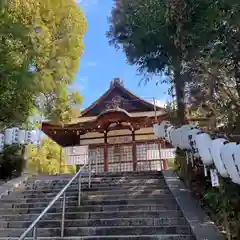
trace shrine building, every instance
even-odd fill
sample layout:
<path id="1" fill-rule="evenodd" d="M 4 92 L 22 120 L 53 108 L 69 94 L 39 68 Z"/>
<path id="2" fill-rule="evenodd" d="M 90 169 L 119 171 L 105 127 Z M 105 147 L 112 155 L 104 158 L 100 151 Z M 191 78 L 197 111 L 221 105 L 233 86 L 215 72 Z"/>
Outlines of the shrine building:
<path id="1" fill-rule="evenodd" d="M 164 109 L 140 98 L 125 88 L 123 83 L 120 79 L 116 78 L 111 81 L 109 89 L 97 100 L 81 112 L 81 116 L 74 120 L 70 123 L 63 126 L 54 124 L 50 122 L 43 122 L 42 127 L 43 132 L 60 145 L 64 147 L 69 156 L 76 156 L 82 154 L 77 150 L 83 148 L 79 146 L 87 146 L 89 156 L 96 154 L 91 166 L 97 172 L 108 171 L 112 172 L 156 170 L 167 169 L 167 159 L 159 159 L 159 152 L 163 150 L 167 147 L 165 142 L 156 138 L 153 132 L 153 124 L 158 123 L 167 118 L 167 114 Z"/>

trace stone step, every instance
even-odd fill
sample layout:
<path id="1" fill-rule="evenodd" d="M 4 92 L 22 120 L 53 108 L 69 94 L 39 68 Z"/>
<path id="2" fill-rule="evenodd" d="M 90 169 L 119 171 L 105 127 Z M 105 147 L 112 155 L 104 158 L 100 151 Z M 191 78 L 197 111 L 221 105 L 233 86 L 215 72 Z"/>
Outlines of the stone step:
<path id="1" fill-rule="evenodd" d="M 97 185 L 91 185 L 90 189 L 88 185 L 81 185 L 81 189 L 84 191 L 97 191 L 95 192 L 104 191 L 115 191 L 113 190 L 120 191 L 121 189 L 124 190 L 128 191 L 135 190 L 147 190 L 162 189 L 166 189 L 164 190 L 170 189 L 165 185 L 146 184 L 138 185 L 120 184 L 110 185 L 101 184 Z M 32 191 L 40 192 L 44 191 L 45 192 L 57 192 L 63 189 L 66 186 L 59 186 L 53 187 L 49 186 L 47 187 L 27 188 L 19 190 L 19 191 L 16 192 L 34 192 Z M 70 187 L 69 185 L 68 191 L 77 191 L 78 189 L 78 185 L 71 185 Z"/>
<path id="2" fill-rule="evenodd" d="M 154 197 L 148 198 L 143 197 L 135 198 L 128 198 L 120 199 L 122 198 L 109 200 L 97 200 L 99 199 L 91 200 L 84 200 L 82 201 L 82 205 L 122 205 L 147 204 L 162 204 L 171 203 L 176 204 L 176 202 L 174 198 L 172 196 L 170 199 L 170 196 L 166 198 L 167 197 L 152 196 Z"/>
<path id="3" fill-rule="evenodd" d="M 53 199 L 52 197 L 48 198 L 44 197 L 44 196 L 36 198 L 19 198 L 9 195 L 11 196 L 7 196 L 2 199 L 1 198 L 0 204 L 10 203 L 11 204 L 17 203 L 21 204 L 28 203 L 51 203 L 49 202 Z M 77 196 L 67 196 L 66 198 L 66 202 L 73 201 L 77 201 Z M 60 202 L 62 200 L 62 196 L 61 198 L 56 202 Z"/>
<path id="4" fill-rule="evenodd" d="M 162 174 L 161 171 L 134 171 L 136 172 L 131 171 L 129 172 L 109 172 L 95 173 L 97 174 L 93 173 L 94 178 L 95 177 L 103 177 L 101 176 L 109 177 L 113 177 L 111 176 L 116 177 L 121 176 L 121 177 L 125 176 L 123 177 L 135 176 L 139 177 L 143 176 L 145 177 L 149 176 L 147 177 L 154 176 L 161 176 L 162 178 Z"/>
<path id="5" fill-rule="evenodd" d="M 169 190 L 168 189 L 166 186 L 161 186 L 157 185 L 157 186 L 152 185 L 148 185 L 132 186 L 125 185 L 121 186 L 119 185 L 117 186 L 91 186 L 91 188 L 88 188 L 88 186 L 81 186 L 82 191 L 85 192 L 103 192 L 122 191 L 145 191 L 143 190 L 149 191 L 153 191 L 157 189 Z M 57 188 L 43 188 L 31 189 L 27 189 L 22 191 L 18 191 L 17 193 L 21 193 L 21 192 L 25 193 L 38 192 L 56 192 L 56 193 L 62 190 L 61 186 Z M 68 190 L 69 191 L 78 191 L 78 186 L 71 187 L 71 185 Z"/>
<path id="6" fill-rule="evenodd" d="M 135 185 L 144 184 L 165 184 L 165 182 L 161 179 L 157 178 L 153 179 L 124 179 L 118 178 L 120 179 L 105 179 L 101 180 L 91 179 L 91 182 L 94 184 L 101 184 L 99 183 L 106 184 L 112 183 L 117 184 L 131 184 Z M 69 181 L 70 180 L 66 180 L 62 181 L 33 181 L 35 182 L 30 181 L 26 182 L 26 185 L 29 186 L 43 186 L 45 187 L 49 185 L 53 186 L 62 185 L 62 186 L 66 185 Z M 80 181 L 84 184 L 88 184 L 88 179 L 83 179 Z M 78 184 L 78 180 L 74 180 L 76 181 L 73 181 L 73 184 Z"/>
<path id="7" fill-rule="evenodd" d="M 169 188 L 165 187 L 165 188 L 160 187 L 162 188 L 155 188 L 137 189 L 135 190 L 131 188 L 129 189 L 113 189 L 109 188 L 108 190 L 103 190 L 101 191 L 97 189 L 81 189 L 83 194 L 92 194 L 111 195 L 116 195 L 126 193 L 145 193 L 147 194 L 153 192 L 170 192 Z M 16 192 L 16 194 L 28 195 L 29 194 L 38 194 L 53 193 L 57 194 L 63 189 L 59 188 L 57 189 L 51 189 L 53 190 L 46 189 L 38 190 L 40 189 L 32 190 L 27 190 L 20 192 Z M 77 192 L 78 192 L 78 186 L 77 188 L 73 188 L 69 187 L 66 192 L 68 193 Z"/>
<path id="8" fill-rule="evenodd" d="M 4 202 L 15 203 L 13 202 L 26 203 L 44 202 L 49 202 L 57 195 L 51 196 L 44 196 L 44 194 L 42 194 L 42 195 L 29 198 L 25 198 L 24 196 L 20 196 L 11 194 L 11 195 L 5 197 L 0 201 L 4 203 Z M 77 200 L 77 193 L 76 196 L 66 196 L 67 200 Z M 60 201 L 62 198 L 62 197 L 58 200 Z"/>
<path id="9" fill-rule="evenodd" d="M 135 193 L 135 192 L 127 194 L 109 195 L 102 195 L 98 194 L 92 195 L 94 194 L 88 194 L 87 196 L 83 195 L 83 199 L 90 200 L 95 200 L 93 199 L 102 200 L 110 200 L 125 199 L 129 199 L 146 198 L 158 197 L 173 198 L 173 197 L 170 192 L 163 192 L 159 191 L 161 192 L 142 193 Z"/>
<path id="10" fill-rule="evenodd" d="M 62 207 L 62 199 L 61 197 L 38 224 L 38 236 L 37 240 L 60 240 L 101 239 L 106 240 L 131 239 L 186 240 L 196 240 L 192 236 L 192 232 L 178 205 L 163 178 L 162 173 L 155 171 L 148 172 L 120 173 L 106 173 L 96 174 L 92 179 L 91 189 L 88 186 L 88 176 L 82 177 L 82 185 L 81 206 L 77 206 L 78 192 L 78 180 L 74 181 L 67 191 L 65 218 L 65 238 L 60 238 L 61 229 Z M 32 223 L 39 215 L 49 203 L 62 189 L 69 181 L 73 175 L 61 175 L 57 176 L 42 176 L 32 177 L 22 189 L 0 200 L 0 240 L 5 239 L 17 239 Z M 27 239 L 32 240 L 32 233 L 30 233 Z"/>
<path id="11" fill-rule="evenodd" d="M 150 205 L 144 204 L 146 205 L 130 205 L 102 206 L 79 206 L 81 207 L 75 206 L 66 206 L 66 211 L 71 212 L 107 212 L 111 212 L 116 211 L 116 212 L 129 210 L 130 211 L 138 210 L 148 211 L 175 210 L 179 210 L 179 208 L 177 204 L 173 205 L 172 204 L 164 205 Z M 21 214 L 34 213 L 38 213 L 40 214 L 43 210 L 45 208 L 0 208 L 0 214 L 7 214 L 9 213 L 14 214 L 12 213 Z M 62 208 L 60 205 L 58 206 L 54 206 L 47 212 L 51 213 L 54 213 L 61 212 Z"/>
<path id="12" fill-rule="evenodd" d="M 158 200 L 160 204 L 163 202 L 167 202 L 172 199 L 174 202 L 174 198 L 173 196 L 169 194 L 164 194 L 166 195 L 158 195 L 152 196 L 148 198 L 147 199 L 145 195 L 135 196 L 124 196 L 123 198 L 119 197 L 98 198 L 98 197 L 91 199 L 82 198 L 82 204 L 93 205 L 98 204 L 96 205 L 112 204 L 108 202 L 112 202 L 115 204 L 113 205 L 119 204 L 123 204 L 122 202 L 129 204 L 133 201 L 139 200 L 146 199 L 145 202 L 154 201 L 154 202 L 158 202 Z M 1 202 L 5 202 L 14 203 L 16 202 L 21 203 L 28 203 L 45 202 L 49 202 L 53 199 L 55 195 L 53 196 L 41 195 L 43 196 L 34 196 L 30 198 L 26 198 L 22 197 L 21 198 L 17 198 L 14 196 L 8 196 L 1 200 Z M 72 201 L 75 200 L 77 201 L 78 197 L 77 194 L 74 196 L 66 196 L 67 201 L 70 200 Z M 60 201 L 64 198 L 62 197 L 57 201 Z"/>
<path id="13" fill-rule="evenodd" d="M 125 182 L 129 182 L 134 184 L 141 183 L 161 182 L 163 183 L 165 182 L 163 177 L 155 176 L 151 176 L 147 177 L 148 176 L 144 177 L 108 177 L 100 178 L 102 177 L 95 178 L 91 177 L 91 182 L 96 183 L 98 183 L 102 182 L 103 183 L 116 182 L 116 183 L 120 182 L 124 183 Z M 72 178 L 67 178 L 69 179 L 60 179 L 46 180 L 34 179 L 30 179 L 26 182 L 28 186 L 29 185 L 34 185 L 45 186 L 50 184 L 51 185 L 55 185 L 60 184 L 64 185 L 68 183 L 71 179 Z M 81 177 L 81 182 L 88 183 L 88 177 L 86 178 Z M 78 183 L 78 178 L 74 180 L 73 183 Z"/>
<path id="14" fill-rule="evenodd" d="M 6 201 L 4 202 L 0 202 L 0 206 L 3 208 L 46 208 L 49 204 L 49 202 L 44 201 L 44 202 L 26 203 L 22 203 L 17 201 L 14 203 L 15 202 L 10 202 Z M 70 199 L 67 203 L 67 206 L 77 206 L 77 201 L 75 200 L 71 201 Z M 62 202 L 58 201 L 54 204 L 55 207 L 58 206 L 60 207 L 62 204 Z"/>
<path id="15" fill-rule="evenodd" d="M 100 199 L 117 199 L 122 198 L 120 199 L 127 198 L 133 198 L 144 197 L 161 196 L 166 197 L 170 196 L 171 198 L 171 192 L 167 190 L 159 190 L 161 189 L 153 191 L 145 192 L 131 191 L 119 194 L 113 194 L 109 195 L 105 194 L 104 195 L 99 192 L 96 194 L 90 192 L 91 193 L 86 193 L 82 192 L 82 199 L 89 199 L 89 200 L 97 198 Z M 6 199 L 11 198 L 24 198 L 28 199 L 35 198 L 53 198 L 59 193 L 42 193 L 38 192 L 38 193 L 33 192 L 32 194 L 25 194 L 21 193 L 19 194 L 15 193 L 8 196 Z M 75 191 L 70 191 L 72 192 L 66 192 L 66 196 L 73 196 L 77 197 L 79 192 Z"/>
<path id="16" fill-rule="evenodd" d="M 152 176 L 157 176 L 162 177 L 162 173 L 159 171 L 137 171 L 135 172 L 106 172 L 96 173 L 92 173 L 92 177 L 129 177 L 133 176 L 140 177 L 146 177 L 150 178 Z M 31 179 L 44 180 L 65 179 L 70 179 L 75 175 L 73 174 L 61 174 L 57 175 L 51 175 L 53 176 L 46 175 L 36 176 L 31 178 Z M 83 173 L 82 175 L 87 177 L 88 175 L 87 171 L 86 173 Z"/>
<path id="17" fill-rule="evenodd" d="M 116 178 L 111 178 L 107 177 L 109 178 L 92 178 L 91 181 L 93 183 L 108 183 L 112 182 L 119 183 L 128 183 L 128 182 L 133 184 L 148 183 L 159 183 L 164 182 L 163 178 L 156 177 L 154 178 L 150 177 L 145 179 L 137 178 L 122 177 Z M 61 180 L 44 181 L 38 180 L 31 180 L 31 179 L 26 183 L 43 185 L 46 184 L 46 185 L 50 184 L 54 185 L 61 184 L 65 184 L 71 179 Z M 80 180 L 84 183 L 88 183 L 88 178 L 83 178 Z M 74 182 L 75 184 L 78 182 L 77 178 Z"/>
<path id="18" fill-rule="evenodd" d="M 143 207 L 147 206 L 150 208 L 158 207 L 162 207 L 167 209 L 173 207 L 175 208 L 175 206 L 178 207 L 177 203 L 176 202 L 172 200 L 167 202 L 163 204 L 159 204 L 158 202 L 154 203 L 146 203 L 132 204 L 126 204 L 120 205 L 122 204 L 114 205 L 84 205 L 86 204 L 80 206 L 82 210 L 89 209 L 96 209 L 96 211 L 107 211 L 110 209 L 117 211 L 117 209 L 128 209 L 132 207 Z M 1 207 L 4 209 L 12 209 L 25 208 L 29 209 L 39 208 L 43 209 L 47 207 L 49 203 L 47 202 L 40 202 L 36 203 L 1 203 Z M 74 207 L 78 206 L 76 201 L 70 201 L 67 203 L 67 207 Z M 62 204 L 63 203 L 59 201 L 55 203 L 53 207 L 61 208 Z M 93 210 L 88 210 L 91 211 L 95 211 Z"/>
<path id="19" fill-rule="evenodd" d="M 165 184 L 159 183 L 147 183 L 143 184 L 139 183 L 140 184 L 122 183 L 117 183 L 111 182 L 113 183 L 93 183 L 91 184 L 91 188 L 96 189 L 101 189 L 118 188 L 148 188 L 148 187 L 152 188 L 156 188 L 167 187 Z M 57 187 L 52 187 L 51 185 L 45 186 L 38 185 L 37 187 L 26 187 L 26 190 L 30 190 L 45 189 L 52 190 L 56 188 L 58 189 L 62 189 L 67 183 L 65 184 L 59 184 L 55 186 Z M 85 184 L 81 184 L 82 188 L 88 189 L 89 187 L 88 183 L 83 183 Z M 77 189 L 78 188 L 78 184 L 73 184 L 73 185 L 69 187 L 72 187 L 73 189 Z"/>
<path id="20" fill-rule="evenodd" d="M 182 225 L 187 225 L 187 221 L 184 217 L 172 218 L 163 218 L 159 217 L 159 218 L 132 218 L 110 219 L 90 219 L 80 220 L 76 219 L 70 220 L 65 220 L 65 228 L 70 227 L 78 227 L 107 226 L 159 226 Z M 25 228 L 29 227 L 32 222 L 33 221 L 12 221 L 8 222 L 0 221 L 0 228 Z M 61 226 L 61 221 L 60 219 L 58 220 L 41 220 L 38 225 L 38 228 L 49 227 L 57 228 Z"/>
<path id="21" fill-rule="evenodd" d="M 67 236 L 99 236 L 104 235 L 108 236 L 115 235 L 140 235 L 149 234 L 147 235 L 156 234 L 191 234 L 191 228 L 184 226 L 127 226 L 121 227 L 114 226 L 112 227 L 71 227 L 65 228 L 64 235 Z M 37 235 L 43 237 L 60 236 L 61 232 L 61 228 L 37 228 Z M 10 228 L 8 229 L 0 229 L 0 237 L 16 237 L 20 236 L 24 229 L 14 228 Z M 32 233 L 27 236 L 31 237 Z"/>
<path id="22" fill-rule="evenodd" d="M 165 234 L 163 235 L 157 234 L 155 235 L 144 235 L 140 236 L 132 235 L 126 235 L 118 236 L 120 235 L 106 236 L 88 236 L 82 237 L 78 236 L 66 237 L 62 238 L 58 237 L 38 237 L 37 240 L 106 240 L 104 239 L 111 240 L 158 240 L 196 240 L 196 238 L 191 235 L 185 234 L 180 234 L 182 235 L 176 234 Z M 9 240 L 9 238 L 0 237 L 0 240 Z M 27 240 L 35 240 L 31 237 L 28 237 L 24 239 Z M 17 240 L 19 239 L 14 237 L 10 239 L 13 240 Z"/>
<path id="23" fill-rule="evenodd" d="M 156 212 L 157 211 L 138 211 L 134 210 L 136 211 L 132 211 L 106 212 L 66 212 L 65 215 L 65 219 L 86 219 L 117 218 L 153 218 L 162 217 L 166 218 L 168 217 L 170 218 L 181 217 L 183 216 L 181 212 L 182 211 L 174 210 L 160 210 Z M 12 214 L 3 214 L 5 215 L 0 215 L 0 221 L 29 221 L 34 220 L 40 215 L 38 214 L 18 214 L 20 215 Z M 61 214 L 60 212 L 58 213 L 47 213 L 44 219 L 48 220 L 53 219 L 61 219 Z"/>

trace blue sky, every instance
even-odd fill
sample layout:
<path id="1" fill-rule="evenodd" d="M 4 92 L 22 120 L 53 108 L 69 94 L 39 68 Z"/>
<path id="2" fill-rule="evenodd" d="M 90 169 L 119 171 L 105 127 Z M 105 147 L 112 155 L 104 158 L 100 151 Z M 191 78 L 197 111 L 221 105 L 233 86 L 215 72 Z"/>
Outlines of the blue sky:
<path id="1" fill-rule="evenodd" d="M 84 54 L 81 58 L 80 67 L 72 87 L 79 89 L 84 98 L 83 108 L 85 108 L 102 95 L 109 87 L 111 79 L 119 76 L 124 82 L 125 87 L 127 88 L 137 95 L 144 98 L 149 99 L 154 97 L 161 100 L 169 99 L 167 93 L 168 85 L 160 85 L 156 86 L 156 82 L 158 79 L 156 78 L 145 86 L 143 84 L 139 87 L 139 82 L 142 78 L 138 73 L 135 66 L 131 66 L 126 63 L 126 59 L 124 53 L 120 51 L 116 51 L 114 47 L 108 45 L 108 40 L 105 35 L 108 28 L 107 16 L 109 16 L 113 4 L 113 0 L 76 0 L 78 2 L 85 12 L 88 23 L 88 30 L 84 38 L 85 48 Z"/>

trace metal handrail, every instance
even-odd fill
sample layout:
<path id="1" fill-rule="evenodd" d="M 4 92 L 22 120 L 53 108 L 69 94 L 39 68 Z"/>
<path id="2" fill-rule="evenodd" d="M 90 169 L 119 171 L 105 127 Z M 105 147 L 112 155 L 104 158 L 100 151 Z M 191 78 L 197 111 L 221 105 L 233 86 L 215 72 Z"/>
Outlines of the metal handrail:
<path id="1" fill-rule="evenodd" d="M 89 189 L 91 186 L 91 162 L 89 158 L 89 163 L 82 166 L 79 170 L 74 176 L 65 186 L 48 205 L 41 213 L 25 231 L 18 239 L 19 240 L 24 240 L 25 237 L 32 231 L 33 231 L 33 240 L 37 240 L 37 225 L 40 221 L 51 208 L 62 196 L 63 195 L 62 215 L 61 226 L 61 237 L 64 237 L 64 223 L 65 217 L 66 197 L 66 191 L 70 186 L 73 182 L 75 180 L 78 178 L 79 178 L 78 185 L 78 204 L 80 207 L 81 199 L 81 175 L 83 171 L 87 166 L 89 167 L 88 172 L 88 181 Z"/>

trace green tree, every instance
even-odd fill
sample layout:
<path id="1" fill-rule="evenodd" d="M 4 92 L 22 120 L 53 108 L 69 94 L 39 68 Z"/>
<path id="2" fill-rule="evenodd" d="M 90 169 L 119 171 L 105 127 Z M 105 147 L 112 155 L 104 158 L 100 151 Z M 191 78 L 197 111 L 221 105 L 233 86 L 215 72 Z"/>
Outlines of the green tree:
<path id="1" fill-rule="evenodd" d="M 189 44 L 183 30 L 183 26 L 186 27 L 187 23 L 186 17 L 187 15 L 187 10 L 183 1 L 177 1 L 181 5 L 176 8 L 176 3 L 173 1 L 143 0 L 131 1 L 123 0 L 121 1 L 116 1 L 116 5 L 112 11 L 112 15 L 110 19 L 110 28 L 107 34 L 110 39 L 110 43 L 115 44 L 115 46 L 123 49 L 130 64 L 135 64 L 139 66 L 140 72 L 146 72 L 149 74 L 158 74 L 163 72 L 170 76 L 170 80 L 174 85 L 176 90 L 178 110 L 178 115 L 181 122 L 184 122 L 184 113 L 185 109 L 184 100 L 184 79 L 182 74 L 184 59 L 185 59 L 184 50 Z"/>
<path id="2" fill-rule="evenodd" d="M 20 146 L 16 144 L 15 145 L 7 146 L 2 150 L 4 151 L 0 153 L 0 179 L 8 180 L 14 177 L 18 177 L 20 176 L 23 169 L 23 166 L 24 160 L 22 156 L 23 148 Z"/>
<path id="3" fill-rule="evenodd" d="M 1 112 L 0 121 L 0 128 L 4 128 L 5 126 L 14 125 L 23 122 L 25 122 L 34 104 L 34 91 L 33 87 L 34 83 L 34 73 L 28 71 L 31 60 L 31 55 L 26 53 L 26 48 L 31 48 L 30 38 L 28 37 L 29 31 L 27 27 L 13 20 L 5 10 L 5 9 L 2 5 L 0 13 L 0 35 L 1 39 L 0 44 L 0 52 L 1 56 L 0 63 L 0 108 Z"/>
<path id="4" fill-rule="evenodd" d="M 27 171 L 33 173 L 43 174 L 47 174 L 52 175 L 60 173 L 74 173 L 75 171 L 74 167 L 68 166 L 66 164 L 66 157 L 67 157 L 64 153 L 63 149 L 57 144 L 50 139 L 46 138 L 41 141 L 39 148 L 37 148 L 33 145 L 29 145 L 28 147 L 27 154 L 28 159 L 27 162 Z"/>
<path id="5" fill-rule="evenodd" d="M 196 105 L 204 106 L 204 109 L 209 112 L 215 119 L 215 123 L 222 123 L 227 126 L 231 126 L 230 131 L 235 130 L 231 127 L 235 125 L 237 131 L 239 132 L 240 128 L 240 115 L 238 110 L 240 106 L 240 59 L 239 54 L 240 44 L 239 40 L 240 34 L 239 26 L 240 16 L 240 3 L 234 0 L 230 1 L 221 0 L 216 3 L 215 8 L 216 14 L 211 15 L 212 21 L 214 24 L 210 27 L 215 30 L 211 33 L 214 37 L 210 38 L 207 45 L 202 46 L 200 54 L 194 58 L 189 62 L 189 66 L 191 78 L 191 82 L 190 86 L 192 99 L 196 101 Z"/>
<path id="6" fill-rule="evenodd" d="M 138 66 L 140 71 L 151 75 L 164 73 L 170 76 L 170 81 L 175 88 L 177 98 L 178 116 L 180 122 L 184 122 L 186 98 L 186 93 L 194 75 L 193 62 L 198 63 L 210 49 L 212 49 L 221 38 L 222 51 L 216 51 L 220 60 L 220 53 L 227 58 L 227 53 L 232 53 L 227 59 L 237 56 L 237 49 L 239 49 L 239 41 L 237 42 L 239 32 L 237 27 L 239 22 L 239 4 L 235 0 L 230 1 L 222 0 L 218 1 L 210 0 L 199 0 L 195 1 L 181 0 L 173 0 L 169 1 L 165 0 L 139 0 L 133 1 L 123 0 L 117 1 L 110 18 L 110 27 L 107 34 L 112 44 L 124 51 L 130 64 L 134 64 Z M 229 43 L 235 39 L 235 45 Z M 227 41 L 228 36 L 232 37 Z"/>
<path id="7" fill-rule="evenodd" d="M 71 106 L 76 103 L 81 103 L 82 99 L 79 94 L 73 93 L 67 91 L 68 87 L 72 82 L 79 66 L 80 58 L 84 51 L 83 38 L 87 28 L 87 25 L 84 14 L 77 6 L 75 1 L 53 0 L 25 0 L 11 0 L 7 1 L 1 0 L 0 25 L 1 43 L 1 58 L 0 62 L 1 66 L 0 101 L 1 116 L 0 120 L 3 126 L 13 122 L 23 123 L 36 106 L 36 100 L 41 92 L 45 97 L 45 103 L 44 113 L 47 118 L 53 116 L 60 114 L 62 123 L 68 121 L 72 115 Z M 61 114 L 58 110 L 62 110 Z"/>

